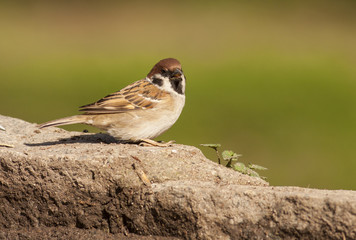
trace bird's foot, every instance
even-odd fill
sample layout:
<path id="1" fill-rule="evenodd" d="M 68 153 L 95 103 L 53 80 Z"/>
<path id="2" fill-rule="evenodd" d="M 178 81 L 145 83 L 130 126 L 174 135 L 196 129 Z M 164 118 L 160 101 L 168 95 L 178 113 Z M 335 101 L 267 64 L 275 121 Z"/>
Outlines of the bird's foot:
<path id="1" fill-rule="evenodd" d="M 176 141 L 172 140 L 168 142 L 159 142 L 149 139 L 141 139 L 141 142 L 138 144 L 141 146 L 149 146 L 166 147 L 171 147 L 175 142 Z"/>

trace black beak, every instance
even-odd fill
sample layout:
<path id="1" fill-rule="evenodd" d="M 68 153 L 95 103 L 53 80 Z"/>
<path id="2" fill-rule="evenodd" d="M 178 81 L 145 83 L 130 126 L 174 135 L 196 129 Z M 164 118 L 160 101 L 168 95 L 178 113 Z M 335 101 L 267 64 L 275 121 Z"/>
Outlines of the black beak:
<path id="1" fill-rule="evenodd" d="M 180 77 L 183 73 L 182 70 L 181 70 L 177 68 L 173 71 L 175 72 L 172 72 L 171 76 L 174 78 Z"/>

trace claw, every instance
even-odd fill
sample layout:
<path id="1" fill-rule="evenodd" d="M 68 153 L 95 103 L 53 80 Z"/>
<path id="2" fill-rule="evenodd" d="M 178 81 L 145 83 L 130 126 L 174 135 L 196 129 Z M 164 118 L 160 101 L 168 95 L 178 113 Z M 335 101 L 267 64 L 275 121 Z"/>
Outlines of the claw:
<path id="1" fill-rule="evenodd" d="M 154 141 L 155 140 L 147 139 L 141 139 L 141 141 L 139 145 L 142 146 L 149 146 L 166 147 L 171 147 L 175 142 L 176 141 L 172 140 L 168 142 L 163 143 Z"/>

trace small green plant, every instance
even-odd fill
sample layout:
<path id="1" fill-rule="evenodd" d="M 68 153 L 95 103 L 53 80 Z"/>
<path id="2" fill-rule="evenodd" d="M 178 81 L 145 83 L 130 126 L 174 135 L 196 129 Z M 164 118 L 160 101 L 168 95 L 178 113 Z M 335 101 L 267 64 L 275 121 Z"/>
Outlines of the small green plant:
<path id="1" fill-rule="evenodd" d="M 219 147 L 221 147 L 221 144 L 199 144 L 202 146 L 208 147 L 214 149 L 216 153 L 219 165 L 220 163 L 221 165 L 221 161 L 220 156 L 218 150 Z"/>
<path id="2" fill-rule="evenodd" d="M 244 174 L 251 176 L 260 178 L 266 181 L 266 177 L 261 176 L 255 171 L 267 170 L 267 168 L 254 164 L 248 163 L 250 164 L 245 165 L 244 163 L 238 161 L 239 157 L 243 156 L 234 152 L 230 150 L 224 150 L 220 156 L 218 148 L 221 147 L 221 144 L 199 144 L 202 146 L 211 148 L 215 150 L 218 159 L 218 163 L 222 165 L 221 161 L 221 156 L 226 163 L 227 162 L 225 166 L 241 173 Z"/>

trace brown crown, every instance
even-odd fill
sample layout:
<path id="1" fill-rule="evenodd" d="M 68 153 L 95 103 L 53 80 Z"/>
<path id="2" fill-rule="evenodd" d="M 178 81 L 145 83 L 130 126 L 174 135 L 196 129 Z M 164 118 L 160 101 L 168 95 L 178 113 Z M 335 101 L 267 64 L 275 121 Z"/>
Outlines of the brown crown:
<path id="1" fill-rule="evenodd" d="M 177 68 L 181 70 L 181 66 L 180 62 L 176 59 L 172 58 L 167 58 L 159 61 L 151 70 L 148 74 L 147 77 L 151 78 L 154 74 L 159 73 L 161 73 L 162 69 L 165 69 L 173 72 Z"/>

